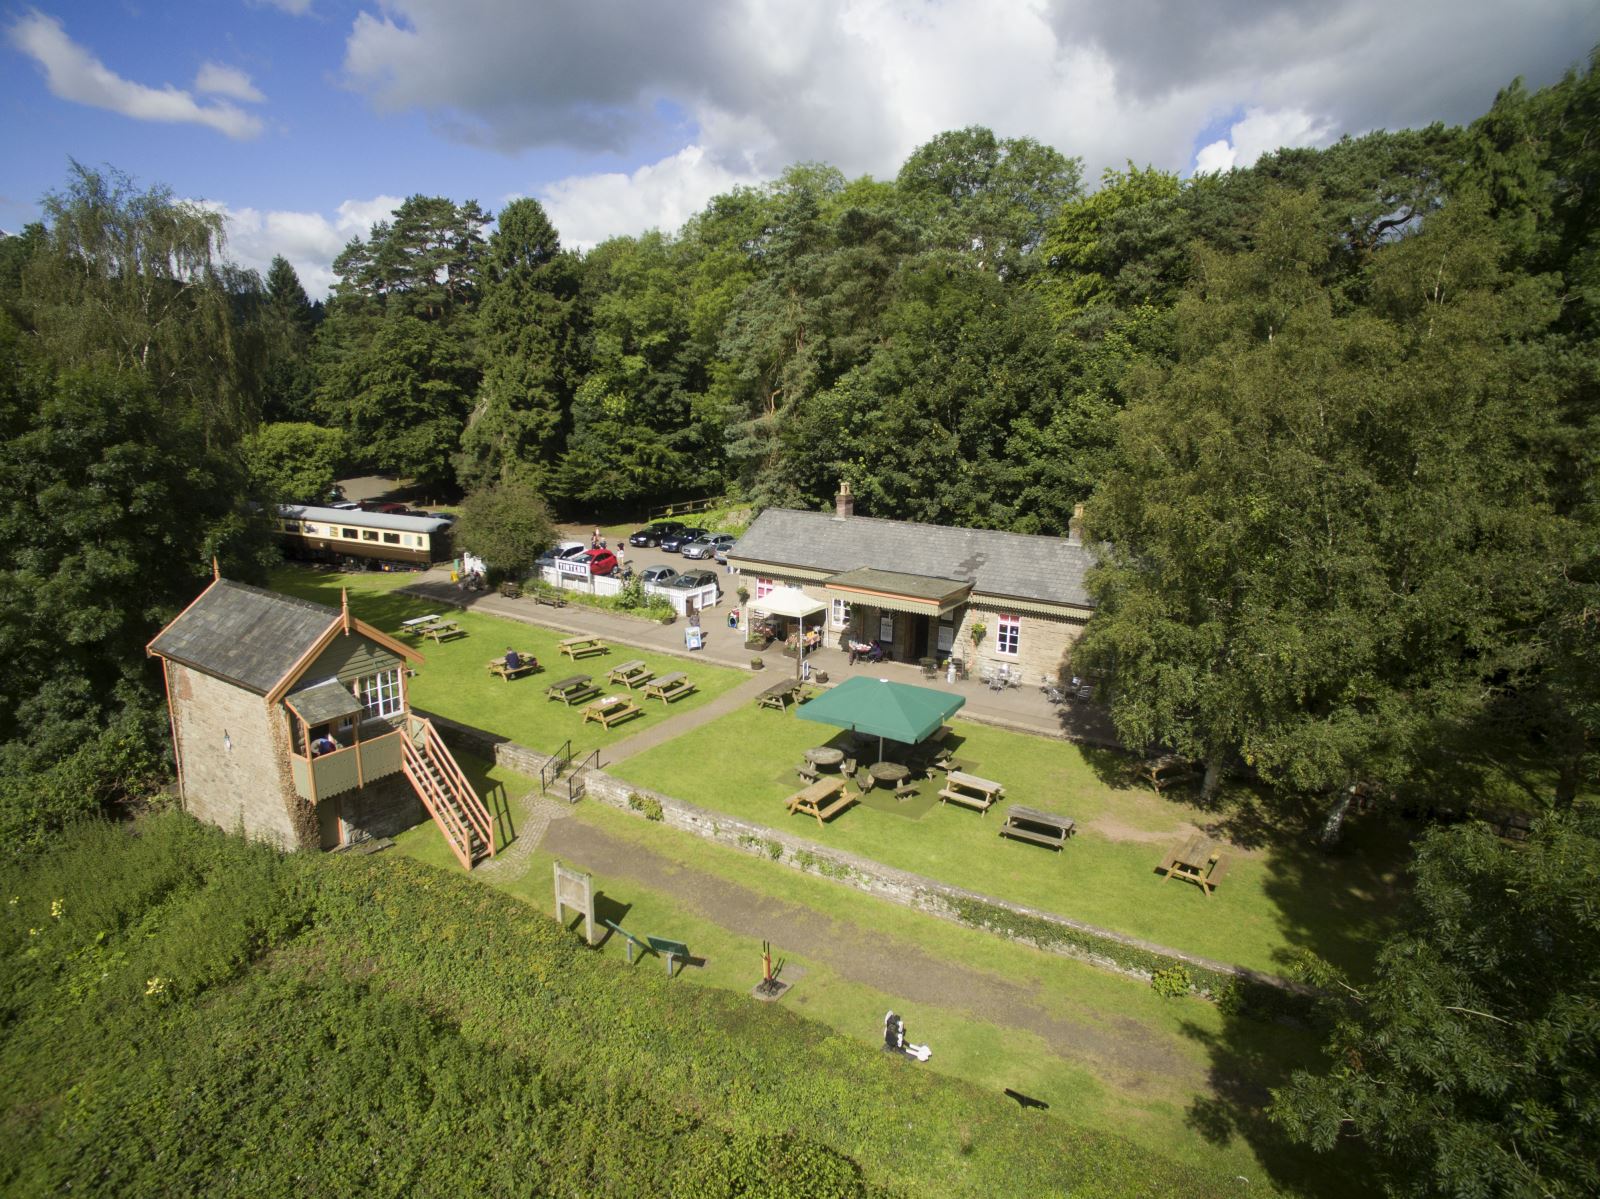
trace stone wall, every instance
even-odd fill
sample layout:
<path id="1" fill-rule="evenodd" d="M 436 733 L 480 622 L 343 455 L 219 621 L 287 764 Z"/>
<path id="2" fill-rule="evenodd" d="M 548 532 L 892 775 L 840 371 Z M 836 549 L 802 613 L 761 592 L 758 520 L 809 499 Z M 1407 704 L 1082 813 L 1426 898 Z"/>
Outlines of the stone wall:
<path id="1" fill-rule="evenodd" d="M 629 803 L 632 797 L 659 803 L 664 824 L 731 848 L 763 857 L 801 871 L 815 873 L 895 903 L 972 928 L 959 917 L 959 904 L 974 901 L 1137 951 L 1156 954 L 1223 975 L 1280 987 L 1281 983 L 1248 970 L 1097 927 L 1058 914 L 999 899 L 916 875 L 779 830 L 697 807 L 682 800 L 619 780 L 600 770 L 585 771 L 583 797 L 643 818 L 643 812 Z M 551 756 L 438 716 L 429 716 L 452 748 L 487 758 L 535 780 Z M 1078 946 L 1055 942 L 1041 946 L 1023 936 L 1008 938 L 1084 961 L 1113 972 L 1148 980 L 1151 973 Z"/>
<path id="2" fill-rule="evenodd" d="M 391 837 L 430 818 L 403 772 L 367 783 L 364 787 L 334 797 L 322 802 L 337 804 L 339 817 L 345 826 L 346 842 L 352 844 L 374 838 Z"/>
<path id="3" fill-rule="evenodd" d="M 1020 616 L 1019 654 L 1013 656 L 996 653 L 998 617 L 1003 608 L 970 605 L 964 610 L 956 641 L 957 651 L 966 658 L 974 675 L 981 668 L 1005 664 L 1014 670 L 1021 667 L 1027 686 L 1039 686 L 1047 676 L 1059 681 L 1068 650 L 1081 634 L 1086 622 L 1069 618 L 1026 613 L 1012 613 Z M 983 639 L 975 646 L 971 639 L 971 628 L 979 621 L 987 628 Z"/>
<path id="4" fill-rule="evenodd" d="M 305 819 L 310 807 L 293 795 L 286 757 L 282 753 L 263 697 L 179 664 L 168 662 L 169 686 L 177 736 L 184 806 L 195 818 L 286 848 L 307 847 Z M 311 820 L 309 846 L 315 846 L 315 819 Z M 290 800 L 307 809 L 305 814 L 292 811 Z"/>

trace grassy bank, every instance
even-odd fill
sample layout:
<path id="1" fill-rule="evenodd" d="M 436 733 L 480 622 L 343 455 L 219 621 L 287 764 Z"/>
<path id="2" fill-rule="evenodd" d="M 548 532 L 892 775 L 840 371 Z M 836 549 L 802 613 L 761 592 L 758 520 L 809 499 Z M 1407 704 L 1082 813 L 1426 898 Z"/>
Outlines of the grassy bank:
<path id="1" fill-rule="evenodd" d="M 1107 1134 L 1041 1120 L 968 1085 L 888 1057 L 790 1011 L 620 968 L 518 901 L 468 879 L 397 858 L 283 857 L 171 814 L 131 827 L 85 826 L 44 859 L 0 874 L 8 901 L 0 929 L 4 1154 L 0 1185 L 7 1193 L 333 1193 L 771 1196 L 1237 1193 L 1237 1186 Z"/>

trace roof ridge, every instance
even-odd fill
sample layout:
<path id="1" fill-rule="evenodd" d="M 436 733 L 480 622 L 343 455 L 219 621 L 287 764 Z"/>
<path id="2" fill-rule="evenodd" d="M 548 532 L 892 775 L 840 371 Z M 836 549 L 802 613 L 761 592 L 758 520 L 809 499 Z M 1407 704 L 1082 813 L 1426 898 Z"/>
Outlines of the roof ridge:
<path id="1" fill-rule="evenodd" d="M 219 586 L 260 596 L 283 604 L 321 613 L 327 613 L 330 619 L 340 618 L 340 610 L 319 602 L 225 578 L 216 581 Z"/>

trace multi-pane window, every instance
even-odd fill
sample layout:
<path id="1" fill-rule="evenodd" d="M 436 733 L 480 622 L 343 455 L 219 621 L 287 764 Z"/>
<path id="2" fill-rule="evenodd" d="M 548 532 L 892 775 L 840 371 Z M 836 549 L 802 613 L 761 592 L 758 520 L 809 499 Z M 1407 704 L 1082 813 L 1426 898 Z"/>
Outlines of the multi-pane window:
<path id="1" fill-rule="evenodd" d="M 841 598 L 833 598 L 831 602 L 831 621 L 834 628 L 843 628 L 849 626 L 851 614 L 849 602 Z"/>
<path id="2" fill-rule="evenodd" d="M 894 641 L 894 617 L 891 612 L 880 612 L 880 623 L 879 640 L 892 645 Z"/>
<path id="3" fill-rule="evenodd" d="M 762 578 L 758 577 L 756 580 L 756 588 L 755 595 L 757 599 L 764 598 L 774 590 L 773 580 L 769 578 Z"/>
<path id="4" fill-rule="evenodd" d="M 357 699 L 361 701 L 368 717 L 387 717 L 397 715 L 402 711 L 402 695 L 399 669 L 395 668 L 358 679 L 353 685 L 352 690 Z"/>
<path id="5" fill-rule="evenodd" d="M 1015 656 L 1019 653 L 1020 639 L 1020 617 L 1015 615 L 999 614 L 997 618 L 996 652 L 1001 655 Z"/>

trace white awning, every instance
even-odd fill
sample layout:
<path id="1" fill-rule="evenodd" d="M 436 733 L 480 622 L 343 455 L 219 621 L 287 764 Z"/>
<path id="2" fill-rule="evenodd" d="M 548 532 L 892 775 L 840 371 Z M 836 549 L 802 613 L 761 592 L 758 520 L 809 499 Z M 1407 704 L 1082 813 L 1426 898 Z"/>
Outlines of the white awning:
<path id="1" fill-rule="evenodd" d="M 747 606 L 753 611 L 791 618 L 802 618 L 825 611 L 828 606 L 826 602 L 813 599 L 798 588 L 779 587 L 760 599 L 752 599 Z"/>

